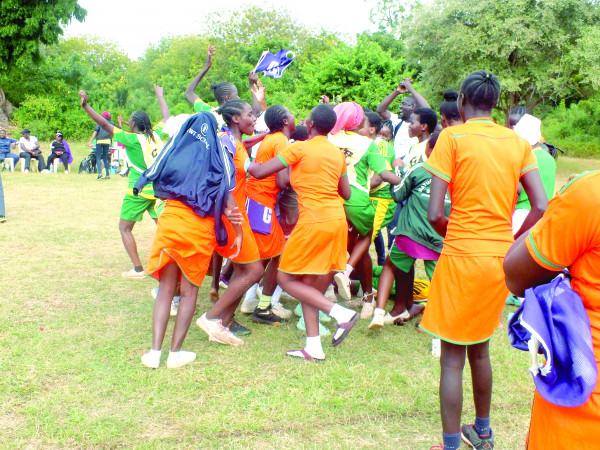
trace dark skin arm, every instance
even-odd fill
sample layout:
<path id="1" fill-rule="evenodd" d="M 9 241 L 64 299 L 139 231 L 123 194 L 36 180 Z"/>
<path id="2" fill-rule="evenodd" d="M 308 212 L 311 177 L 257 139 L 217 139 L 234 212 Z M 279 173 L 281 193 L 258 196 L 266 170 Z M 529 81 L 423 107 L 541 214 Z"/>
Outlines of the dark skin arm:
<path id="1" fill-rule="evenodd" d="M 508 251 L 503 264 L 505 275 L 506 283 L 511 292 L 515 295 L 522 297 L 526 289 L 535 286 L 549 282 L 557 275 L 558 271 L 552 271 L 540 266 L 531 256 L 525 244 L 528 233 L 523 233 L 515 242 Z"/>
<path id="2" fill-rule="evenodd" d="M 168 120 L 171 115 L 168 106 L 164 97 L 164 91 L 163 87 L 154 84 L 154 89 L 159 105 L 162 117 L 162 121 L 165 122 Z"/>
<path id="3" fill-rule="evenodd" d="M 198 75 L 192 80 L 188 86 L 185 91 L 185 96 L 189 103 L 193 105 L 195 101 L 199 98 L 194 92 L 199 83 L 210 69 L 212 65 L 212 57 L 215 53 L 215 47 L 209 44 L 207 51 L 207 59 L 204 67 Z"/>
<path id="4" fill-rule="evenodd" d="M 345 200 L 349 200 L 351 196 L 351 189 L 349 183 L 349 181 L 347 175 L 343 175 L 342 177 L 341 175 L 338 185 L 338 192 L 341 197 Z"/>
<path id="5" fill-rule="evenodd" d="M 266 162 L 262 164 L 251 163 L 248 169 L 248 173 L 257 179 L 263 179 L 274 173 L 278 172 L 286 168 L 285 164 L 277 157 L 275 157 Z"/>
<path id="6" fill-rule="evenodd" d="M 289 167 L 285 170 L 280 170 L 280 171 L 276 173 L 276 184 L 279 189 L 282 190 L 289 186 L 290 184 L 290 169 Z"/>
<path id="7" fill-rule="evenodd" d="M 242 220 L 242 214 L 240 213 L 234 198 L 230 192 L 227 200 L 227 205 L 224 211 L 225 216 L 233 226 L 236 236 L 234 240 L 231 248 L 237 248 L 231 258 L 235 258 L 239 253 L 242 245 L 243 239 L 243 234 L 241 226 Z"/>
<path id="8" fill-rule="evenodd" d="M 429 222 L 433 228 L 440 236 L 445 237 L 446 232 L 447 230 L 448 220 L 445 216 L 444 211 L 444 204 L 446 192 L 447 192 L 449 183 L 433 175 L 430 190 L 430 197 L 427 217 Z"/>
<path id="9" fill-rule="evenodd" d="M 372 189 L 380 185 L 383 181 L 381 177 L 377 174 L 374 174 L 371 179 L 370 182 L 370 188 Z"/>
<path id="10" fill-rule="evenodd" d="M 531 205 L 531 209 L 518 232 L 515 235 L 516 239 L 522 235 L 534 225 L 543 215 L 547 208 L 548 200 L 538 169 L 535 169 L 528 172 L 522 176 L 520 182 L 527 195 Z"/>
<path id="11" fill-rule="evenodd" d="M 383 181 L 387 182 L 392 185 L 396 185 L 400 183 L 402 181 L 401 177 L 397 176 L 393 172 L 389 171 L 384 171 L 379 174 L 379 176 Z"/>
<path id="12" fill-rule="evenodd" d="M 266 135 L 267 137 L 268 133 L 266 132 L 262 133 L 260 133 L 253 136 L 247 138 L 242 141 L 242 142 L 247 150 L 252 148 L 255 145 L 263 140 Z"/>
<path id="13" fill-rule="evenodd" d="M 388 110 L 391 103 L 406 89 L 400 84 L 398 87 L 382 100 L 380 104 L 377 106 L 376 111 L 384 120 L 390 119 L 391 114 Z"/>
<path id="14" fill-rule="evenodd" d="M 87 95 L 84 90 L 80 90 L 79 94 L 81 98 L 81 105 L 86 112 L 92 119 L 112 136 L 114 135 L 114 126 L 111 124 L 103 117 L 91 108 L 87 102 Z"/>

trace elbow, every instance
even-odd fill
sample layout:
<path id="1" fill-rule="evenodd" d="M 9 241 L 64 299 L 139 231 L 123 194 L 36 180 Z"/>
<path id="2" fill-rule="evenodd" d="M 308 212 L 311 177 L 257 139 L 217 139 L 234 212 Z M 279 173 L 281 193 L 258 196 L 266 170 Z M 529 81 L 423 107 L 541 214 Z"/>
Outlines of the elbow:
<path id="1" fill-rule="evenodd" d="M 439 211 L 428 211 L 427 218 L 428 221 L 432 227 L 436 230 L 438 230 L 441 224 L 441 223 L 443 216 Z"/>
<path id="2" fill-rule="evenodd" d="M 342 195 L 341 195 L 344 200 L 348 201 L 351 197 L 351 191 L 347 191 L 349 192 L 343 192 Z"/>
<path id="3" fill-rule="evenodd" d="M 383 105 L 379 105 L 376 107 L 376 111 L 379 115 L 383 115 L 383 113 L 385 113 L 387 109 L 383 107 L 381 106 Z"/>

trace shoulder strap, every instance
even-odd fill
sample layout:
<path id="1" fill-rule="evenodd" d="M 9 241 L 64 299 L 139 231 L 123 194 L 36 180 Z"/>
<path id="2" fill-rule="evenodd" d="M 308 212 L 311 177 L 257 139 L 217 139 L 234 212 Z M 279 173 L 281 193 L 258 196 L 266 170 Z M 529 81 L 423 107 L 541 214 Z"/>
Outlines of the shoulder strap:
<path id="1" fill-rule="evenodd" d="M 395 138 L 404 121 L 403 119 L 400 119 L 398 123 L 394 128 L 393 133 L 393 137 Z"/>

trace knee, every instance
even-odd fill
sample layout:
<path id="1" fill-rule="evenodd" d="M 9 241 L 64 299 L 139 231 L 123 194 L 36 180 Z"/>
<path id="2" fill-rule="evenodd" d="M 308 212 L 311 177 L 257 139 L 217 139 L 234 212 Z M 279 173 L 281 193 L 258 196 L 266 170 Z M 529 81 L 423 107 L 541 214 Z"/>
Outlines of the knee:
<path id="1" fill-rule="evenodd" d="M 285 291 L 288 285 L 288 283 L 290 279 L 289 275 L 280 271 L 278 271 L 277 278 L 277 284 Z"/>
<path id="2" fill-rule="evenodd" d="M 122 234 L 127 233 L 131 233 L 133 228 L 134 223 L 127 221 L 123 221 L 119 222 L 119 230 L 121 233 Z"/>
<path id="3" fill-rule="evenodd" d="M 264 267 L 263 269 L 262 263 L 258 262 L 254 263 L 252 263 L 248 269 L 248 275 L 251 280 L 253 284 L 259 281 L 262 276 L 263 276 L 264 272 Z"/>

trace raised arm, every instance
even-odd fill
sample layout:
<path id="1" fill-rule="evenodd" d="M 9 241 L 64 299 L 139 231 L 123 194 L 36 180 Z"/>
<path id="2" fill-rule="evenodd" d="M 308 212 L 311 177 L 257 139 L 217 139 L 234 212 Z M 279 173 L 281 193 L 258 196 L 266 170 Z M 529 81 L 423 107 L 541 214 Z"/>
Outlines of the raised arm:
<path id="1" fill-rule="evenodd" d="M 215 48 L 213 45 L 209 45 L 207 51 L 207 59 L 204 67 L 198 75 L 192 80 L 188 86 L 185 91 L 185 96 L 189 103 L 193 105 L 195 101 L 199 98 L 194 92 L 197 87 L 199 83 L 210 69 L 212 65 L 212 57 L 215 53 Z"/>
<path id="2" fill-rule="evenodd" d="M 543 215 L 547 208 L 548 200 L 538 169 L 534 169 L 529 171 L 522 176 L 520 181 L 526 193 L 532 208 L 526 217 L 519 231 L 515 234 L 515 238 L 519 237 L 531 228 Z"/>
<path id="3" fill-rule="evenodd" d="M 388 110 L 390 105 L 397 97 L 397 96 L 401 94 L 403 89 L 404 89 L 400 83 L 398 87 L 382 100 L 380 104 L 376 107 L 376 111 L 384 120 L 390 119 L 391 114 Z"/>
<path id="4" fill-rule="evenodd" d="M 249 77 L 249 84 L 252 100 L 252 107 L 254 115 L 257 117 L 263 112 L 267 110 L 266 97 L 266 91 L 263 84 L 258 80 L 258 75 L 254 72 L 250 72 Z"/>
<path id="5" fill-rule="evenodd" d="M 163 87 L 154 84 L 154 90 L 159 104 L 163 122 L 166 122 L 171 115 L 168 106 L 164 97 L 164 91 Z"/>
<path id="6" fill-rule="evenodd" d="M 114 135 L 114 126 L 110 123 L 103 117 L 94 110 L 91 107 L 87 102 L 87 95 L 84 90 L 80 90 L 79 94 L 81 98 L 81 105 L 86 112 L 92 119 L 112 136 Z"/>
<path id="7" fill-rule="evenodd" d="M 449 183 L 435 176 L 432 176 L 430 191 L 430 197 L 427 217 L 429 222 L 433 228 L 440 236 L 445 237 L 448 221 L 444 213 L 445 196 L 448 188 Z"/>
<path id="8" fill-rule="evenodd" d="M 425 107 L 430 108 L 430 106 L 426 100 L 421 94 L 416 91 L 412 85 L 412 80 L 409 78 L 404 78 L 399 86 L 403 86 L 407 92 L 409 92 L 413 96 L 418 107 Z"/>

